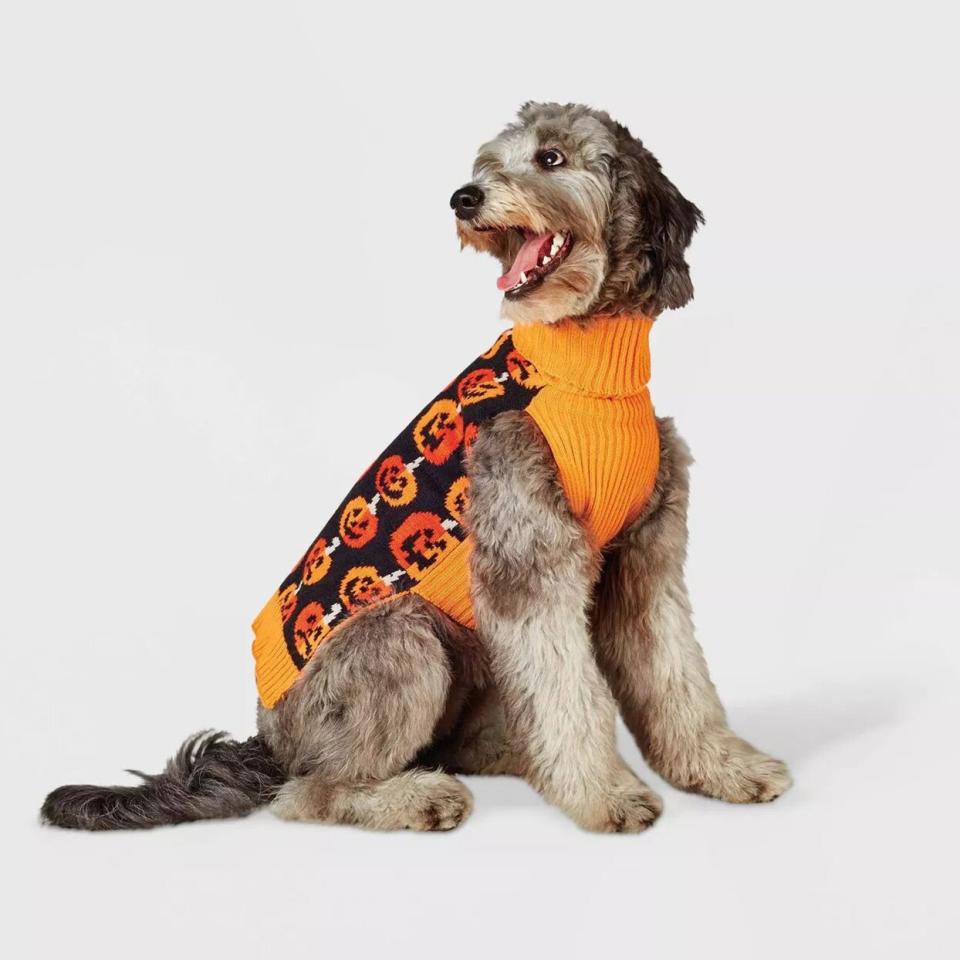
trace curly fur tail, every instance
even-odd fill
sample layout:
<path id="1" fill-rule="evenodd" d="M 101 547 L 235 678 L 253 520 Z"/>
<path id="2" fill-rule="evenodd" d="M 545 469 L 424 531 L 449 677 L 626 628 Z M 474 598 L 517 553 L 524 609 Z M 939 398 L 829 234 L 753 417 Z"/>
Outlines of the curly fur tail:
<path id="1" fill-rule="evenodd" d="M 224 732 L 203 731 L 187 739 L 159 775 L 149 775 L 130 770 L 144 781 L 136 786 L 103 787 L 90 785 L 68 785 L 57 788 L 48 795 L 41 809 L 41 821 L 60 827 L 91 830 L 138 829 L 197 820 L 245 816 L 272 798 L 285 778 L 258 736 L 241 742 L 229 739 Z"/>

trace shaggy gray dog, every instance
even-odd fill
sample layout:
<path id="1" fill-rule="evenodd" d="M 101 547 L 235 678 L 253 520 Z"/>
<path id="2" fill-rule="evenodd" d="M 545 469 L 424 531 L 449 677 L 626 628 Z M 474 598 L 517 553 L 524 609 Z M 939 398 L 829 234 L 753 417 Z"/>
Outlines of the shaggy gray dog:
<path id="1" fill-rule="evenodd" d="M 762 754 L 730 730 L 693 631 L 683 572 L 690 454 L 669 420 L 659 419 L 660 457 L 656 487 L 642 514 L 598 557 L 566 502 L 549 447 L 530 415 L 514 411 L 500 414 L 479 434 L 468 461 L 471 492 L 468 520 L 475 544 L 470 576 L 478 630 L 468 630 L 413 593 L 360 612 L 317 652 L 290 693 L 272 710 L 259 709 L 259 735 L 239 744 L 214 734 L 190 739 L 162 773 L 131 787 L 64 786 L 49 795 L 41 812 L 47 823 L 89 829 L 130 828 L 244 814 L 267 802 L 283 818 L 355 824 L 380 829 L 444 830 L 459 825 L 472 808 L 471 796 L 455 773 L 518 774 L 589 831 L 641 831 L 657 819 L 662 801 L 627 766 L 614 745 L 617 707 L 652 768 L 673 786 L 733 802 L 772 801 L 791 785 L 785 764 Z M 574 319 L 585 326 L 597 315 L 642 313 L 650 317 L 684 305 L 694 294 L 684 253 L 701 219 L 699 210 L 678 192 L 645 146 L 606 114 L 579 105 L 532 104 L 476 157 L 473 180 L 452 196 L 461 242 L 500 259 L 505 271 L 503 315 L 516 324 Z M 555 255 L 516 277 L 509 270 L 526 236 L 556 230 Z"/>

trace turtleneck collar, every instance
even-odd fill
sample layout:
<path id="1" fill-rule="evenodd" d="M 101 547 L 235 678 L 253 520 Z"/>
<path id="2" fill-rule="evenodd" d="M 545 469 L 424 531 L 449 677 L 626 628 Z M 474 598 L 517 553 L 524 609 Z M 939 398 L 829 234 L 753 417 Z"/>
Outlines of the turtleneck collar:
<path id="1" fill-rule="evenodd" d="M 582 393 L 598 396 L 622 397 L 640 393 L 645 389 L 650 377 L 649 334 L 654 320 L 640 314 L 593 317 L 586 321 L 566 319 L 550 324 L 544 323 L 522 324 L 513 328 L 513 341 L 520 354 L 530 360 L 541 374 L 558 386 Z"/>

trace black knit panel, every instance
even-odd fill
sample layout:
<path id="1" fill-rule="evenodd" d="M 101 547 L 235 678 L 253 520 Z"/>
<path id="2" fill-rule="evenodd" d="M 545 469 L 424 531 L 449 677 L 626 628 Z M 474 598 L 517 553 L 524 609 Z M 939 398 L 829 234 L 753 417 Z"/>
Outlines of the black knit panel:
<path id="1" fill-rule="evenodd" d="M 301 670 L 330 630 L 344 623 L 356 610 L 386 597 L 410 589 L 464 537 L 463 512 L 469 494 L 463 459 L 483 423 L 504 411 L 526 408 L 543 384 L 535 368 L 515 350 L 510 333 L 504 333 L 488 352 L 467 367 L 439 396 L 426 405 L 357 482 L 279 589 L 287 650 L 295 665 Z"/>

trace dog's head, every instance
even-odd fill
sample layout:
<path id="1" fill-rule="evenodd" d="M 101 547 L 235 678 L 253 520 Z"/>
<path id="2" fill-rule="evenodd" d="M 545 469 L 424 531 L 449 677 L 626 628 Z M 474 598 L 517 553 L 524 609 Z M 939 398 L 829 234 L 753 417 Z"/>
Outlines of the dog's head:
<path id="1" fill-rule="evenodd" d="M 694 294 L 684 253 L 702 217 L 697 207 L 683 197 L 663 173 L 657 160 L 629 131 L 606 114 L 584 106 L 528 103 L 498 137 L 480 148 L 473 169 L 473 180 L 456 191 L 451 199 L 461 243 L 493 254 L 505 269 L 497 284 L 504 294 L 503 317 L 513 322 L 553 322 L 566 317 L 632 312 L 656 316 L 665 309 L 683 306 Z"/>

